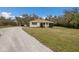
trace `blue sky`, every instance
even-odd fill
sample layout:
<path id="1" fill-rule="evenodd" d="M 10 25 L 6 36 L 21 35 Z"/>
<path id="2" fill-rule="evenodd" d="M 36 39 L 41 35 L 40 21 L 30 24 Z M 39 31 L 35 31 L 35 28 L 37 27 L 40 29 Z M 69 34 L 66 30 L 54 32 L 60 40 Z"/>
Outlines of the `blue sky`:
<path id="1" fill-rule="evenodd" d="M 70 7 L 0 7 L 0 15 L 2 12 L 6 12 L 2 14 L 8 13 L 7 14 L 11 13 L 10 14 L 10 15 L 17 16 L 19 16 L 23 14 L 31 14 L 35 13 L 36 15 L 44 17 L 45 16 L 51 15 L 55 16 L 56 14 L 56 16 L 61 15 L 63 15 L 64 10 L 69 10 L 73 8 Z"/>

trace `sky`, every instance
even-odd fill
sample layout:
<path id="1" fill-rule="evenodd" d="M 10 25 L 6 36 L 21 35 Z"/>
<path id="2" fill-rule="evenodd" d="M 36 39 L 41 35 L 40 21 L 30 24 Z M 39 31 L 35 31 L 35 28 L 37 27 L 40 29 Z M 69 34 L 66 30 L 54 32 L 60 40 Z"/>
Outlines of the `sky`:
<path id="1" fill-rule="evenodd" d="M 6 18 L 12 17 L 13 18 L 16 16 L 21 16 L 23 14 L 33 14 L 33 13 L 39 16 L 44 17 L 48 16 L 49 15 L 56 16 L 63 15 L 64 11 L 66 10 L 70 10 L 74 7 L 0 7 L 0 15 L 5 17 Z"/>

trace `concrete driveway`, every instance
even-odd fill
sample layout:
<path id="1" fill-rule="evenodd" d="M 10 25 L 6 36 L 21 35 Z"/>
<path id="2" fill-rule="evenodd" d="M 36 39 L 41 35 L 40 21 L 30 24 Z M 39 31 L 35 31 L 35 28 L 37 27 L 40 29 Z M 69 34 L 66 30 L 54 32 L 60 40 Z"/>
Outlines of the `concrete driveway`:
<path id="1" fill-rule="evenodd" d="M 11 28 L 6 28 L 0 29 L 0 52 L 6 52 L 4 51 L 9 52 L 52 52 L 52 50 L 51 50 L 47 47 L 42 44 L 37 40 L 33 37 L 27 33 L 23 31 L 21 27 L 9 27 Z"/>

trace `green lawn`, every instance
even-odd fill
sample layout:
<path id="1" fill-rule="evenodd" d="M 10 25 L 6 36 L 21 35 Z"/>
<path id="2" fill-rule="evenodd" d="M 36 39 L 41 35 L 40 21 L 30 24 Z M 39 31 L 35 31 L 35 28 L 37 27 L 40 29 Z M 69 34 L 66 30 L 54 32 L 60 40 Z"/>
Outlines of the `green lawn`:
<path id="1" fill-rule="evenodd" d="M 79 29 L 72 29 L 61 27 L 55 27 L 51 28 L 30 28 L 24 29 L 24 30 L 36 38 L 42 43 L 47 46 L 54 51 L 58 51 L 61 52 L 59 51 L 66 52 L 64 51 L 70 52 L 75 51 L 73 52 L 79 51 Z"/>
<path id="2" fill-rule="evenodd" d="M 16 26 L 0 26 L 0 30 L 2 28 L 14 27 Z"/>

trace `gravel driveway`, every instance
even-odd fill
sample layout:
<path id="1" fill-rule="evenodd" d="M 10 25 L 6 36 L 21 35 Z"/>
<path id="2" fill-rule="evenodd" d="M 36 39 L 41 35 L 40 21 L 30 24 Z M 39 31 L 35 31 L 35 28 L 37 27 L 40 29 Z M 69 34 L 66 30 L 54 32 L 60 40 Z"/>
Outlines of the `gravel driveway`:
<path id="1" fill-rule="evenodd" d="M 6 28 L 0 29 L 0 52 L 6 52 L 4 51 L 9 52 L 53 52 L 51 50 L 42 44 L 37 40 L 33 37 L 27 33 L 23 31 L 21 27 L 9 27 L 11 28 Z"/>

